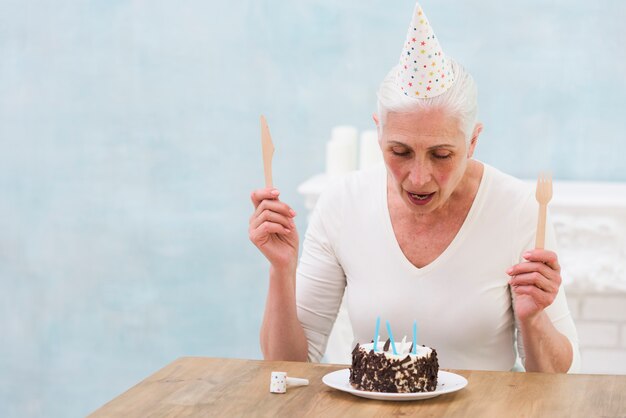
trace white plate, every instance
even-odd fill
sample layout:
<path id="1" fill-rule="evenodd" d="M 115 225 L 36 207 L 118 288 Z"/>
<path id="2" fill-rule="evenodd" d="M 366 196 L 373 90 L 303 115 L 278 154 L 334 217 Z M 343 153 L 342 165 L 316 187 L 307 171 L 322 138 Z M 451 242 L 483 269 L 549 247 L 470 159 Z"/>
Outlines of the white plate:
<path id="1" fill-rule="evenodd" d="M 407 393 L 390 393 L 372 392 L 359 390 L 352 387 L 349 381 L 349 369 L 342 369 L 325 375 L 322 380 L 324 384 L 333 388 L 358 396 L 366 398 L 379 400 L 406 401 L 426 399 L 435 397 L 440 395 L 457 391 L 465 387 L 468 382 L 464 377 L 450 372 L 442 371 L 438 371 L 438 382 L 435 391 L 429 392 Z"/>

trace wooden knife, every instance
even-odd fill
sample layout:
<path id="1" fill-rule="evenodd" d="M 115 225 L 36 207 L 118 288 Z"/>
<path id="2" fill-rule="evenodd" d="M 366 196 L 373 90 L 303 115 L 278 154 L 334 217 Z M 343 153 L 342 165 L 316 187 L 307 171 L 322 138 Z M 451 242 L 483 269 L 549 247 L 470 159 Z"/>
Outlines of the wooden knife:
<path id="1" fill-rule="evenodd" d="M 274 151 L 274 147 L 267 122 L 264 116 L 262 114 L 260 118 L 261 128 L 261 138 L 263 159 L 265 180 L 265 184 L 267 188 L 272 187 L 273 182 L 272 179 L 272 159 Z"/>

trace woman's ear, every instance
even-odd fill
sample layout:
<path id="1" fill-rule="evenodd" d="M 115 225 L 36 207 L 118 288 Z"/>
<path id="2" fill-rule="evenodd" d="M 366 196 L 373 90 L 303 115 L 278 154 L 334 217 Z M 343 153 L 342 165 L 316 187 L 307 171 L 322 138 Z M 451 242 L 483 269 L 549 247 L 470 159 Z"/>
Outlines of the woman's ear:
<path id="1" fill-rule="evenodd" d="M 481 133 L 483 129 L 483 124 L 479 122 L 476 125 L 472 134 L 472 137 L 469 145 L 468 154 L 468 158 L 472 158 L 475 148 L 477 144 L 478 138 Z"/>
<path id="2" fill-rule="evenodd" d="M 373 113 L 372 116 L 373 119 L 377 128 L 379 128 L 379 119 L 377 114 L 375 113 Z"/>

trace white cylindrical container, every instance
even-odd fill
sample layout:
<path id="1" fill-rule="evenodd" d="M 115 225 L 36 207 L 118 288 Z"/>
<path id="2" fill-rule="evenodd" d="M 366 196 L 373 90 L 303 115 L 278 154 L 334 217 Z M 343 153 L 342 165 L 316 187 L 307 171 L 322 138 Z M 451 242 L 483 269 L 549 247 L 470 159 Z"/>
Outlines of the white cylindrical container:
<path id="1" fill-rule="evenodd" d="M 383 160 L 382 152 L 381 151 L 378 140 L 378 134 L 376 130 L 368 130 L 361 133 L 360 141 L 359 160 L 359 169 L 364 169 L 373 165 Z"/>
<path id="2" fill-rule="evenodd" d="M 358 137 L 358 131 L 356 127 L 348 125 L 340 125 L 332 128 L 331 133 L 331 140 L 343 140 L 356 141 Z"/>
<path id="3" fill-rule="evenodd" d="M 357 169 L 357 154 L 358 132 L 356 128 L 351 126 L 338 126 L 332 129 L 331 136 L 331 140 L 327 143 L 326 150 L 326 174 L 330 177 L 336 177 Z"/>

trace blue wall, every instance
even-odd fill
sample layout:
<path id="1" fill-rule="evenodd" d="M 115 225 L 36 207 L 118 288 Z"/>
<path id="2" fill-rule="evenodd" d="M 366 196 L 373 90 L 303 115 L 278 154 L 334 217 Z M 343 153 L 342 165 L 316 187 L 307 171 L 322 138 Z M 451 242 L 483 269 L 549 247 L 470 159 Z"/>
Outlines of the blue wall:
<path id="1" fill-rule="evenodd" d="M 324 145 L 332 127 L 342 123 L 370 129 L 377 85 L 398 58 L 414 3 L 410 1 L 304 0 L 221 1 L 56 1 L 2 0 L 0 4 L 0 279 L 0 417 L 67 417 L 87 414 L 159 368 L 183 355 L 259 358 L 258 334 L 267 286 L 267 263 L 247 240 L 247 224 L 251 211 L 249 192 L 263 183 L 257 116 L 263 112 L 268 118 L 276 146 L 274 178 L 285 199 L 303 215 L 302 199 L 295 191 L 298 184 L 324 169 Z M 624 132 L 626 96 L 625 2 L 602 0 L 594 2 L 533 0 L 524 2 L 430 0 L 422 3 L 446 51 L 468 67 L 478 81 L 484 130 L 477 157 L 516 175 L 533 178 L 540 169 L 551 168 L 557 178 L 626 181 Z M 298 222 L 303 236 L 304 216 Z"/>

